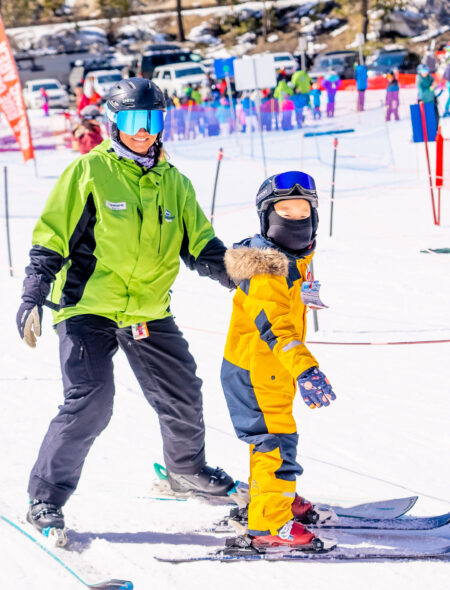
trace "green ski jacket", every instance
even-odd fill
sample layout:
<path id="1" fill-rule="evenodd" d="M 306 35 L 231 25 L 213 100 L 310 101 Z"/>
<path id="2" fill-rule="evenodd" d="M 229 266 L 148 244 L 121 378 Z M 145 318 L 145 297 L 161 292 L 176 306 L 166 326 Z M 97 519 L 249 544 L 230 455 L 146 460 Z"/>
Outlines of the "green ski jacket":
<path id="1" fill-rule="evenodd" d="M 117 157 L 108 139 L 87 154 L 74 161 L 62 174 L 51 193 L 34 231 L 30 265 L 26 269 L 27 275 L 39 275 L 43 283 L 54 283 L 50 299 L 58 310 L 54 312 L 55 323 L 76 315 L 93 314 L 111 318 L 121 327 L 170 316 L 170 288 L 178 274 L 180 255 L 189 267 L 228 286 L 232 284 L 225 272 L 223 258 L 226 247 L 215 237 L 213 229 L 198 204 L 191 182 L 164 159 L 147 172 L 133 161 Z"/>

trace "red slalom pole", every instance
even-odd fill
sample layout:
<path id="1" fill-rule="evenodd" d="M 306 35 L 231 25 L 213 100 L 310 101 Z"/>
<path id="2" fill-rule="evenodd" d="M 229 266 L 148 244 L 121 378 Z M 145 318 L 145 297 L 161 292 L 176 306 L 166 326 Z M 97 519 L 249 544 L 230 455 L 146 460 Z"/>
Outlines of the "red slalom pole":
<path id="1" fill-rule="evenodd" d="M 431 170 L 429 154 L 428 145 L 428 140 L 426 122 L 424 107 L 424 104 L 421 100 L 419 103 L 421 115 L 422 128 L 424 140 L 426 155 L 428 172 L 430 189 L 431 198 L 433 214 L 434 224 L 437 225 L 437 221 L 433 188 L 433 184 Z"/>
<path id="2" fill-rule="evenodd" d="M 211 208 L 210 221 L 212 225 L 214 221 L 214 215 L 215 203 L 217 187 L 218 179 L 221 163 L 223 159 L 223 148 L 219 148 L 217 159 L 217 164 L 215 180 L 213 192 L 213 196 L 212 201 Z"/>
<path id="3" fill-rule="evenodd" d="M 441 213 L 441 188 L 443 185 L 443 162 L 444 140 L 442 135 L 440 126 L 439 125 L 436 137 L 436 185 L 438 193 L 437 225 L 440 225 Z"/>

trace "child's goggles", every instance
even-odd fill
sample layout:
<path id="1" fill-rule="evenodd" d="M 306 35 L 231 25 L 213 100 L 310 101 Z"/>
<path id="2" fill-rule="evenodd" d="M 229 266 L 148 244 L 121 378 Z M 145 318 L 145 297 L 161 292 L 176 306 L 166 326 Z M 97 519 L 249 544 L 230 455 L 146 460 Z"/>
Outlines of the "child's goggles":
<path id="1" fill-rule="evenodd" d="M 142 128 L 152 135 L 157 134 L 164 128 L 164 113 L 160 110 L 125 110 L 115 113 L 108 109 L 108 116 L 109 120 L 116 124 L 119 130 L 129 135 L 135 135 Z"/>
<path id="2" fill-rule="evenodd" d="M 318 204 L 318 198 L 314 179 L 308 174 L 298 171 L 291 171 L 272 176 L 267 184 L 260 192 L 258 196 L 258 201 L 261 202 L 261 209 L 267 208 L 271 202 L 278 200 L 290 198 L 292 196 L 299 196 L 309 201 L 313 207 L 317 208 Z M 275 198 L 269 200 L 270 195 Z"/>

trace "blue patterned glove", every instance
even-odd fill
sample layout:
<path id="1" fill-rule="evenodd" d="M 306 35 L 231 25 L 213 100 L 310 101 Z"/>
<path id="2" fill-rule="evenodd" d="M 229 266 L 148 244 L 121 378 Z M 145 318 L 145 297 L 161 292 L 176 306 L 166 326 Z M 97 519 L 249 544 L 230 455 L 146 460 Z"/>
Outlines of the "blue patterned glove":
<path id="1" fill-rule="evenodd" d="M 316 367 L 312 367 L 300 375 L 297 380 L 298 382 L 300 393 L 305 403 L 312 409 L 319 408 L 323 406 L 329 406 L 330 402 L 336 399 L 336 397 L 328 380 L 324 374 Z"/>

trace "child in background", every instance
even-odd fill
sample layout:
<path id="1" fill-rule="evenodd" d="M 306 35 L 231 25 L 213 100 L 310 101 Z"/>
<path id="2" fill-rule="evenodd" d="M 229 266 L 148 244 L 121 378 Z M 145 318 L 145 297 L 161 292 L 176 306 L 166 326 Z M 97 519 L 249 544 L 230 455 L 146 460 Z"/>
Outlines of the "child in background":
<path id="1" fill-rule="evenodd" d="M 313 83 L 312 87 L 311 94 L 313 101 L 313 105 L 314 109 L 313 111 L 314 119 L 320 119 L 321 117 L 320 104 L 321 106 L 321 95 L 320 84 L 316 83 Z"/>
<path id="2" fill-rule="evenodd" d="M 388 82 L 386 93 L 386 103 L 387 108 L 386 115 L 386 121 L 390 121 L 391 115 L 394 115 L 395 120 L 399 121 L 399 115 L 398 111 L 399 105 L 399 84 L 393 72 L 391 72 L 386 75 Z"/>
<path id="3" fill-rule="evenodd" d="M 102 114 L 98 107 L 94 105 L 89 105 L 82 110 L 80 114 L 82 118 L 80 122 L 74 126 L 72 133 L 75 141 L 73 143 L 73 148 L 79 150 L 81 154 L 85 154 L 89 152 L 103 141 L 103 137 L 100 125 Z"/>
<path id="4" fill-rule="evenodd" d="M 326 76 L 322 83 L 322 85 L 327 93 L 327 104 L 326 111 L 327 117 L 331 118 L 334 117 L 335 109 L 335 100 L 336 94 L 338 90 L 341 85 L 341 80 L 335 71 L 330 71 Z"/>
<path id="5" fill-rule="evenodd" d="M 307 280 L 308 268 L 315 250 L 318 221 L 318 199 L 314 179 L 303 172 L 293 171 L 271 176 L 261 186 L 257 195 L 256 204 L 262 232 L 244 240 L 226 253 L 225 260 L 228 273 L 238 285 L 233 302 L 233 309 L 221 372 L 221 379 L 231 417 L 237 436 L 250 445 L 250 504 L 235 515 L 234 525 L 248 530 L 243 540 L 253 547 L 262 548 L 280 545 L 300 549 L 330 548 L 336 544 L 317 537 L 299 522 L 313 522 L 312 514 L 318 517 L 320 513 L 311 503 L 296 495 L 296 476 L 303 472 L 296 459 L 298 438 L 296 425 L 292 412 L 297 386 L 306 405 L 312 409 L 327 406 L 336 398 L 329 382 L 318 366 L 318 362 L 304 344 L 306 333 L 306 305 L 302 300 L 302 285 Z M 322 513 L 322 519 L 330 518 L 330 511 Z"/>
<path id="6" fill-rule="evenodd" d="M 44 112 L 44 116 L 47 117 L 49 116 L 49 97 L 44 87 L 40 87 L 40 94 L 42 102 L 41 108 L 42 108 Z"/>

